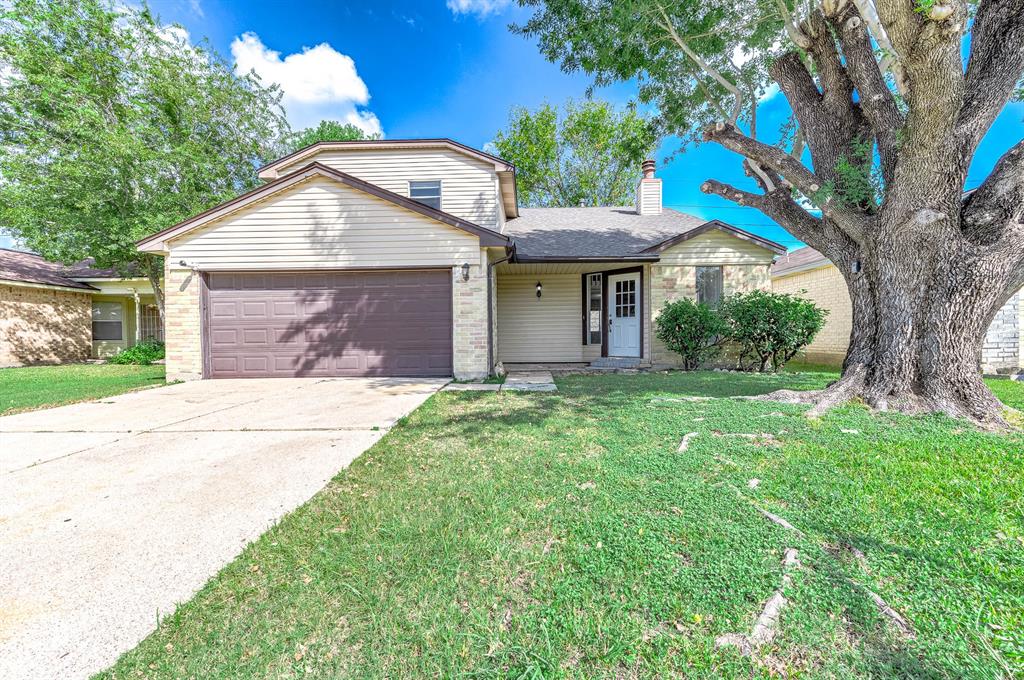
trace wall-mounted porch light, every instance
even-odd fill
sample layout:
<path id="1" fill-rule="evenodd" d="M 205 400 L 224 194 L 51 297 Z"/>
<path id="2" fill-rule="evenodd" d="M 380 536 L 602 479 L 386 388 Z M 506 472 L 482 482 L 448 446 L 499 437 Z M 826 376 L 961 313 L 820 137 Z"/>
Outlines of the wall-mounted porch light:
<path id="1" fill-rule="evenodd" d="M 462 265 L 461 268 L 462 280 L 465 282 L 469 280 L 470 268 L 470 264 L 467 262 Z"/>
<path id="2" fill-rule="evenodd" d="M 536 287 L 536 296 L 541 299 L 542 293 L 542 286 L 541 282 L 537 282 Z"/>

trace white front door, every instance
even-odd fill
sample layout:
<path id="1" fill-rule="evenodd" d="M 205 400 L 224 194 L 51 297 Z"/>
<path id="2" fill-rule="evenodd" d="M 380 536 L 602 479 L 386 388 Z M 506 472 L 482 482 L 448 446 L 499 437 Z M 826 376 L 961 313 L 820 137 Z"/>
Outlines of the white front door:
<path id="1" fill-rule="evenodd" d="M 640 338 L 640 328 L 642 313 L 640 306 L 640 273 L 612 275 L 608 277 L 608 299 L 609 322 L 608 355 L 615 357 L 641 357 Z"/>

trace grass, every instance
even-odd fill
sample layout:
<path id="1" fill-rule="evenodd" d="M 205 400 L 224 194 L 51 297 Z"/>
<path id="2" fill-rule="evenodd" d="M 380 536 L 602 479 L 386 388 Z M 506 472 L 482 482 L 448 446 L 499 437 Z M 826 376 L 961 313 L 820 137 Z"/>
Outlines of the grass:
<path id="1" fill-rule="evenodd" d="M 1024 671 L 1024 436 L 983 433 L 947 418 L 874 415 L 854 405 L 808 421 L 799 406 L 725 398 L 780 388 L 815 389 L 836 376 L 814 373 L 760 375 L 678 373 L 565 377 L 554 394 L 445 392 L 434 396 L 308 502 L 266 533 L 102 677 L 562 677 L 768 677 L 772 672 L 810 677 L 995 678 Z M 746 632 L 781 580 L 784 549 L 800 551 L 777 636 L 754 660 L 714 645 L 717 635 Z M 878 611 L 865 589 L 878 593 L 914 625 L 916 638 L 903 637 Z M 1024 384 L 994 381 L 1002 399 L 1024 407 Z M 798 536 L 762 518 L 754 504 L 792 521 L 804 533 Z M 698 432 L 684 453 L 676 450 L 686 432 Z M 678 400 L 683 394 L 718 398 L 698 401 Z"/>
<path id="2" fill-rule="evenodd" d="M 144 366 L 100 364 L 70 364 L 55 366 L 38 366 L 0 369 L 0 415 L 61 405 L 86 400 L 107 397 L 146 387 L 164 384 L 164 365 Z"/>

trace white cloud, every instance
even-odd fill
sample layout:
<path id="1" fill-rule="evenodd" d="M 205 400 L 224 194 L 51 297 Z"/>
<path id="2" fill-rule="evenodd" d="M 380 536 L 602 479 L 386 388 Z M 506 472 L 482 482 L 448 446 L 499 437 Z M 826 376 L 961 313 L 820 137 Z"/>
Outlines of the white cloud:
<path id="1" fill-rule="evenodd" d="M 204 12 L 200 0 L 189 0 L 188 3 L 190 8 L 192 12 L 200 18 L 204 18 Z"/>
<path id="2" fill-rule="evenodd" d="M 269 49 L 255 33 L 248 32 L 232 41 L 231 52 L 236 64 L 236 72 L 243 74 L 253 70 L 265 83 L 277 83 L 283 91 L 283 105 L 293 128 L 300 129 L 315 125 L 322 119 L 333 119 L 354 124 L 368 133 L 381 133 L 381 125 L 375 114 L 364 108 L 370 99 L 368 88 L 358 74 L 352 58 L 339 52 L 326 42 L 283 57 L 280 52 Z"/>
<path id="3" fill-rule="evenodd" d="M 474 14 L 483 18 L 489 14 L 501 12 L 511 4 L 512 0 L 447 0 L 446 4 L 451 11 L 457 15 L 468 14 Z"/>

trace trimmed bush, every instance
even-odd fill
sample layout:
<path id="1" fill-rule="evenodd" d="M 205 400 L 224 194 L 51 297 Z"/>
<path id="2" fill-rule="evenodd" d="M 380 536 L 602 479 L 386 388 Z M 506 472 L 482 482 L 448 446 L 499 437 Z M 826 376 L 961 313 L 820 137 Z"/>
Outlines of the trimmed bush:
<path id="1" fill-rule="evenodd" d="M 163 342 L 149 340 L 141 342 L 118 353 L 108 359 L 108 363 L 123 364 L 149 365 L 158 360 L 164 359 L 165 355 L 165 346 Z"/>
<path id="2" fill-rule="evenodd" d="M 739 346 L 738 367 L 744 370 L 778 371 L 803 348 L 810 343 L 823 326 L 828 312 L 808 300 L 792 295 L 756 290 L 751 292 L 735 294 L 724 299 L 718 311 L 727 325 L 729 338 Z"/>
<path id="3" fill-rule="evenodd" d="M 675 301 L 666 303 L 656 321 L 656 337 L 671 351 L 681 356 L 684 370 L 695 370 L 718 355 L 728 332 L 728 327 L 720 315 L 706 305 L 685 298 Z"/>

